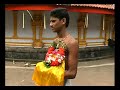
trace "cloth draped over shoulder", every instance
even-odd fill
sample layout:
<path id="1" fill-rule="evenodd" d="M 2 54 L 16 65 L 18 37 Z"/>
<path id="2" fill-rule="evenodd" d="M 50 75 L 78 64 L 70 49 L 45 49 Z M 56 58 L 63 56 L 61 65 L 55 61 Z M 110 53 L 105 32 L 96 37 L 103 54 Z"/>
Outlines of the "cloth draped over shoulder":
<path id="1" fill-rule="evenodd" d="M 44 60 L 42 61 L 37 63 L 33 73 L 32 79 L 37 86 L 63 86 L 64 84 L 64 79 L 65 65 L 65 60 L 63 60 L 61 64 L 57 66 L 53 66 L 47 67 L 46 66 L 44 61 L 46 60 Z M 63 44 L 62 46 L 60 45 L 61 41 L 58 46 L 58 44 L 55 45 L 55 49 L 57 47 L 59 50 L 59 47 L 65 46 Z M 47 54 L 46 55 L 47 57 Z"/>

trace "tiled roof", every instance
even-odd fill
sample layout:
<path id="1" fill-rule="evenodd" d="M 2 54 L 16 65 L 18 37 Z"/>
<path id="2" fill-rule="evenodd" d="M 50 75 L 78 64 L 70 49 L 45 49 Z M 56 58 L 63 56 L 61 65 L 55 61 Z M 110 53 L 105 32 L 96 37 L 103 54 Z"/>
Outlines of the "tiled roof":
<path id="1" fill-rule="evenodd" d="M 56 4 L 58 5 L 62 5 L 75 6 L 87 7 L 91 7 L 102 8 L 111 9 L 115 9 L 115 4 Z"/>

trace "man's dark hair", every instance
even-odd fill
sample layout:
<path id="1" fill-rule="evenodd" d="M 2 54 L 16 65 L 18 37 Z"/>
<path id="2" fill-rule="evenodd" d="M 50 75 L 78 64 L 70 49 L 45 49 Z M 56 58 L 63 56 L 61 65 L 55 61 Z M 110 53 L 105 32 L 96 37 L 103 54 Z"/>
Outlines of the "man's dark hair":
<path id="1" fill-rule="evenodd" d="M 58 18 L 61 20 L 61 19 L 66 18 L 66 27 L 68 27 L 69 23 L 69 16 L 68 12 L 66 8 L 57 8 L 53 9 L 50 13 L 50 16 Z"/>

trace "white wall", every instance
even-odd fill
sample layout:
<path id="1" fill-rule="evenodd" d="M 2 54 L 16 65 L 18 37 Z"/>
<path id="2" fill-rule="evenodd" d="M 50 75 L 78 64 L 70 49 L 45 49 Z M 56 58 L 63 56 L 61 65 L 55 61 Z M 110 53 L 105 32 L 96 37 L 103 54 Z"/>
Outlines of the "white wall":
<path id="1" fill-rule="evenodd" d="M 17 24 L 18 22 L 17 27 L 17 33 L 19 37 L 28 37 L 32 38 L 33 36 L 32 28 L 31 23 L 31 18 L 29 14 L 28 14 L 26 10 L 24 12 L 24 29 L 23 26 L 23 11 L 18 11 L 18 14 L 17 21 L 18 19 Z M 32 14 L 32 13 L 31 12 L 31 14 Z"/>
<path id="2" fill-rule="evenodd" d="M 77 38 L 77 25 L 78 13 L 73 12 L 75 13 L 71 12 L 69 12 L 70 18 L 69 25 L 67 29 L 67 30 L 73 37 Z M 48 11 L 45 12 L 46 18 L 46 28 L 47 26 L 46 30 L 43 31 L 43 37 L 52 38 L 56 36 L 56 33 L 52 32 L 52 31 L 49 25 L 50 17 L 50 12 Z"/>
<path id="3" fill-rule="evenodd" d="M 69 12 L 70 17 L 69 26 L 67 29 L 68 32 L 75 38 L 79 37 L 78 36 L 78 32 L 77 23 L 79 13 L 75 12 Z"/>
<path id="4" fill-rule="evenodd" d="M 22 27 L 23 23 L 23 16 L 22 18 L 23 11 L 19 11 L 18 13 L 17 26 L 17 33 L 19 37 L 28 37 L 32 38 L 33 36 L 32 28 L 31 23 L 31 18 L 29 14 L 26 12 L 28 11 L 24 11 L 25 16 L 24 23 L 25 21 L 24 28 Z M 99 38 L 100 35 L 101 25 L 100 26 L 101 22 L 102 15 L 100 14 L 95 14 L 89 13 L 89 20 L 87 34 L 86 38 Z M 79 13 L 75 12 L 69 12 L 70 18 L 69 27 L 68 25 L 67 31 L 75 38 L 77 38 L 78 33 L 77 30 L 77 21 Z M 12 37 L 13 35 L 13 12 L 11 11 L 5 11 L 5 37 Z M 48 38 L 54 38 L 56 35 L 56 33 L 52 32 L 52 31 L 49 25 L 50 17 L 50 11 L 45 11 L 46 19 L 46 28 L 47 29 L 43 30 L 43 36 L 41 37 Z M 37 28 L 36 32 L 37 30 L 37 38 L 39 38 L 39 29 L 37 26 L 36 30 Z M 47 40 L 45 41 L 47 42 L 51 42 L 53 41 Z M 11 40 L 16 42 L 18 41 L 15 40 Z M 18 40 L 22 42 L 24 41 L 22 40 Z M 103 35 L 104 38 L 104 31 L 102 35 Z M 30 10 L 31 14 L 33 13 Z M 111 32 L 111 27 L 110 30 Z M 32 42 L 31 40 L 30 42 Z"/>
<path id="5" fill-rule="evenodd" d="M 30 15 L 25 11 L 24 15 L 25 13 L 24 25 L 24 29 L 23 26 L 23 15 L 22 17 L 23 11 L 18 11 L 17 18 L 17 33 L 18 37 L 31 37 L 32 39 L 33 35 L 32 33 L 31 20 L 30 22 L 31 18 Z M 14 28 L 13 17 L 13 11 L 5 11 L 5 36 L 8 37 L 12 37 L 13 35 L 13 28 L 14 30 L 13 26 Z"/>
<path id="6" fill-rule="evenodd" d="M 77 25 L 78 13 L 73 12 L 75 13 L 71 12 L 69 12 L 70 18 L 69 25 L 67 29 L 68 32 L 75 38 L 77 38 Z M 51 29 L 49 25 L 50 21 L 50 11 L 45 11 L 46 21 L 46 28 L 43 32 L 43 36 L 41 37 L 46 38 L 54 38 L 56 36 L 56 32 L 55 34 Z M 43 42 L 52 42 L 52 40 L 43 40 Z"/>
<path id="7" fill-rule="evenodd" d="M 87 34 L 86 38 L 99 38 L 100 34 L 101 26 L 101 21 L 102 15 L 100 14 L 93 14 L 89 13 L 88 16 L 88 22 L 89 20 L 88 25 Z"/>
<path id="8" fill-rule="evenodd" d="M 46 28 L 47 29 L 43 30 L 43 36 L 41 37 L 46 38 L 54 38 L 56 35 L 56 33 L 52 32 L 52 31 L 49 25 L 50 19 L 50 11 L 45 11 L 44 14 L 45 12 L 46 22 Z"/>
<path id="9" fill-rule="evenodd" d="M 13 24 L 14 26 L 13 21 L 13 13 L 14 12 L 5 10 L 5 38 L 7 36 L 8 37 L 12 37 L 13 35 L 13 27 L 14 29 Z"/>

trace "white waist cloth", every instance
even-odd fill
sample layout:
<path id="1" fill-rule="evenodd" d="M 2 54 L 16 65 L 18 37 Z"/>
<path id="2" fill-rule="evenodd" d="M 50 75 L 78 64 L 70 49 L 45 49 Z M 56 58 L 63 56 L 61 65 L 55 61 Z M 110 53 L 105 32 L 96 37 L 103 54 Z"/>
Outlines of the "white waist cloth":
<path id="1" fill-rule="evenodd" d="M 72 86 L 71 81 L 70 79 L 66 79 L 64 83 L 64 86 Z"/>

